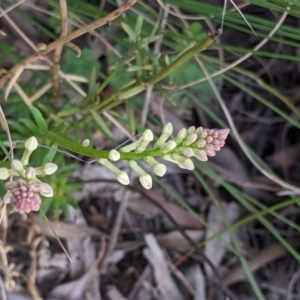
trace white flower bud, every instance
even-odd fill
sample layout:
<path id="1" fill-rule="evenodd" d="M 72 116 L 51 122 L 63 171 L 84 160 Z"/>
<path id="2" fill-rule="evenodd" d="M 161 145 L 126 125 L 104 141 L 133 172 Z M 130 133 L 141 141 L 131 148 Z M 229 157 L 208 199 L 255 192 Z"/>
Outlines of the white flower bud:
<path id="1" fill-rule="evenodd" d="M 6 168 L 0 168 L 0 180 L 4 180 L 8 179 L 8 178 L 10 175 L 9 170 Z"/>
<path id="2" fill-rule="evenodd" d="M 187 134 L 191 134 L 195 132 L 196 130 L 195 126 L 192 126 L 188 128 L 187 133 Z"/>
<path id="3" fill-rule="evenodd" d="M 141 176 L 140 175 L 139 180 L 142 186 L 146 189 L 150 189 L 152 186 L 152 178 L 149 174 L 145 174 Z"/>
<path id="4" fill-rule="evenodd" d="M 195 156 L 198 160 L 203 161 L 207 161 L 208 159 L 207 155 L 205 150 L 199 150 L 195 152 Z"/>
<path id="5" fill-rule="evenodd" d="M 24 145 L 25 149 L 31 152 L 37 149 L 38 145 L 38 141 L 37 141 L 36 137 L 33 136 L 31 137 L 26 141 Z"/>
<path id="6" fill-rule="evenodd" d="M 190 170 L 194 170 L 195 168 L 195 167 L 192 160 L 188 158 L 185 159 L 185 160 L 181 162 L 178 166 L 184 169 Z"/>
<path id="7" fill-rule="evenodd" d="M 167 153 L 171 151 L 177 147 L 177 143 L 175 141 L 171 140 L 167 142 L 160 148 L 160 149 L 162 153 Z"/>
<path id="8" fill-rule="evenodd" d="M 187 136 L 187 137 L 183 142 L 183 146 L 188 146 L 192 144 L 196 141 L 198 137 L 196 133 L 191 133 L 191 134 Z"/>
<path id="9" fill-rule="evenodd" d="M 23 163 L 20 161 L 15 159 L 15 161 L 14 159 L 11 163 L 11 169 L 14 171 L 19 173 L 23 171 L 24 169 Z"/>
<path id="10" fill-rule="evenodd" d="M 89 139 L 85 139 L 82 143 L 82 146 L 85 147 L 89 147 L 90 143 L 90 140 Z"/>
<path id="11" fill-rule="evenodd" d="M 25 149 L 23 155 L 21 159 L 21 163 L 22 162 L 24 166 L 27 166 L 29 162 L 29 159 L 33 151 L 37 149 L 38 145 L 37 139 L 34 136 L 30 138 L 25 142 L 24 147 Z"/>
<path id="12" fill-rule="evenodd" d="M 177 134 L 176 139 L 175 137 L 175 141 L 177 144 L 181 144 L 186 137 L 187 135 L 188 134 L 186 129 L 184 128 L 182 128 Z"/>
<path id="13" fill-rule="evenodd" d="M 193 149 L 188 147 L 189 148 L 181 148 L 179 151 L 179 153 L 189 158 L 193 156 L 194 156 L 194 151 Z"/>
<path id="14" fill-rule="evenodd" d="M 129 176 L 128 176 L 126 172 L 122 171 L 121 171 L 117 177 L 116 175 L 117 180 L 122 184 L 124 185 L 128 185 L 130 182 Z"/>
<path id="15" fill-rule="evenodd" d="M 36 177 L 36 173 L 34 168 L 32 167 L 28 167 L 26 171 L 25 170 L 25 175 L 27 179 L 32 179 Z"/>
<path id="16" fill-rule="evenodd" d="M 45 175 L 50 175 L 56 172 L 58 168 L 58 166 L 56 164 L 52 163 L 46 163 L 43 167 L 43 171 Z"/>
<path id="17" fill-rule="evenodd" d="M 45 197 L 49 198 L 53 197 L 53 189 L 50 185 L 46 183 L 42 183 L 42 187 L 40 191 L 40 194 Z"/>
<path id="18" fill-rule="evenodd" d="M 157 176 L 162 177 L 165 175 L 167 169 L 165 165 L 160 163 L 156 165 L 153 169 L 154 172 Z"/>
<path id="19" fill-rule="evenodd" d="M 110 151 L 109 154 L 109 159 L 113 161 L 118 161 L 120 158 L 120 152 L 114 149 Z"/>
<path id="20" fill-rule="evenodd" d="M 163 129 L 162 132 L 161 136 L 159 137 L 155 144 L 155 148 L 158 148 L 162 146 L 167 140 L 171 135 L 173 132 L 173 127 L 171 123 L 170 122 L 166 124 Z"/>
<path id="21" fill-rule="evenodd" d="M 124 185 L 128 185 L 130 182 L 128 175 L 123 171 L 122 171 L 115 166 L 109 161 L 106 159 L 99 159 L 98 162 L 104 166 L 114 174 L 119 182 Z"/>
<path id="22" fill-rule="evenodd" d="M 147 129 L 148 130 L 145 130 L 141 137 L 140 142 L 135 151 L 137 153 L 142 153 L 144 151 L 151 141 L 153 141 L 154 137 L 153 132 L 151 130 Z"/>

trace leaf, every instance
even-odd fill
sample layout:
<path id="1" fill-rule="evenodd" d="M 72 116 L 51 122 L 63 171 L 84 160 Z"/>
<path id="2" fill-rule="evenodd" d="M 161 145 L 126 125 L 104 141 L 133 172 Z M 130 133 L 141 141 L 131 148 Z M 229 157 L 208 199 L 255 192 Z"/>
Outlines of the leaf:
<path id="1" fill-rule="evenodd" d="M 158 40 L 159 38 L 159 36 L 151 36 L 149 37 L 143 38 L 140 43 L 140 46 L 143 48 L 149 44 L 150 43 L 152 43 Z"/>
<path id="2" fill-rule="evenodd" d="M 97 76 L 96 78 L 96 69 L 94 66 L 91 71 L 90 77 L 89 80 L 88 91 L 88 95 L 95 95 L 96 92 L 98 87 L 96 80 Z"/>
<path id="3" fill-rule="evenodd" d="M 101 129 L 102 132 L 108 137 L 112 137 L 112 133 L 111 131 L 104 120 L 103 119 L 98 113 L 92 110 L 91 109 L 91 113 L 95 121 Z"/>
<path id="4" fill-rule="evenodd" d="M 138 17 L 135 28 L 135 35 L 137 38 L 140 37 L 141 33 L 142 25 L 143 27 L 143 16 L 141 13 Z"/>
<path id="5" fill-rule="evenodd" d="M 26 136 L 30 135 L 31 132 L 25 127 L 20 124 L 20 122 L 17 122 L 12 120 L 8 120 L 8 123 L 11 131 L 13 131 L 13 130 L 17 132 L 18 132 L 24 136 Z"/>
<path id="6" fill-rule="evenodd" d="M 45 120 L 42 115 L 40 111 L 36 108 L 33 106 L 32 106 L 29 108 L 39 128 L 43 130 L 47 130 L 48 128 L 48 127 Z"/>
<path id="7" fill-rule="evenodd" d="M 202 27 L 200 22 L 192 22 L 189 27 L 190 31 L 193 35 L 194 36 L 199 36 L 200 31 L 201 33 Z"/>
<path id="8" fill-rule="evenodd" d="M 80 112 L 80 108 L 76 107 L 72 107 L 74 108 L 69 108 L 59 112 L 58 114 L 57 112 L 57 116 L 60 117 L 64 117 L 71 116 L 79 112 Z"/>
<path id="9" fill-rule="evenodd" d="M 100 62 L 97 60 L 93 58 L 92 50 L 87 48 L 83 48 L 81 53 L 81 57 L 78 58 L 76 53 L 72 50 L 68 49 L 66 49 L 63 56 L 64 64 L 62 64 L 62 71 L 67 73 L 80 75 L 86 78 L 90 78 L 91 72 L 91 71 L 94 67 L 98 76 L 100 73 Z"/>
<path id="10" fill-rule="evenodd" d="M 0 147 L 4 153 L 7 158 L 9 159 L 10 162 L 11 160 L 11 156 L 8 152 L 2 141 L 0 139 Z"/>
<path id="11" fill-rule="evenodd" d="M 53 149 L 49 149 L 49 150 L 45 156 L 42 163 L 43 165 L 47 163 L 53 162 L 53 160 L 57 152 L 55 148 L 55 150 Z"/>
<path id="12" fill-rule="evenodd" d="M 35 134 L 39 134 L 40 133 L 40 129 L 37 126 L 32 120 L 28 119 L 21 119 L 20 122 L 24 124 L 28 129 L 30 129 L 31 132 Z"/>
<path id="13" fill-rule="evenodd" d="M 135 65 L 133 66 L 131 66 L 126 69 L 126 72 L 130 72 L 139 71 L 143 70 L 143 66 Z"/>
<path id="14" fill-rule="evenodd" d="M 126 101 L 125 103 L 125 107 L 127 112 L 128 120 L 130 131 L 131 134 L 134 135 L 135 135 L 136 129 L 136 124 L 134 115 L 134 111 L 132 103 L 130 101 Z"/>
<path id="15" fill-rule="evenodd" d="M 61 124 L 57 126 L 50 130 L 53 132 L 58 134 L 62 134 L 63 133 L 68 129 L 69 125 L 68 123 L 65 122 L 61 123 Z"/>
<path id="16" fill-rule="evenodd" d="M 126 24 L 122 22 L 121 25 L 124 30 L 128 35 L 133 42 L 136 42 L 137 37 L 132 29 Z"/>

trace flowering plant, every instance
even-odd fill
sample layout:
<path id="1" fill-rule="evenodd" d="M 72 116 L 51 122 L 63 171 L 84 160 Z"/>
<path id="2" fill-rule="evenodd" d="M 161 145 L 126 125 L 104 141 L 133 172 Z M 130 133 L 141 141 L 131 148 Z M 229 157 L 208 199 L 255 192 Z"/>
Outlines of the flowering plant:
<path id="1" fill-rule="evenodd" d="M 7 180 L 10 176 L 11 180 L 5 184 L 7 190 L 8 190 L 4 197 L 4 201 L 13 205 L 15 211 L 21 213 L 29 213 L 32 211 L 38 211 L 41 203 L 41 195 L 45 197 L 53 197 L 53 190 L 50 185 L 41 181 L 37 176 L 41 176 L 50 175 L 56 172 L 57 168 L 57 165 L 53 163 L 46 163 L 45 165 L 35 168 L 28 165 L 30 157 L 33 151 L 37 149 L 38 145 L 37 139 L 35 137 L 31 137 L 25 142 L 24 147 L 25 148 L 21 160 L 12 160 L 10 167 L 10 169 L 6 168 L 0 168 L 0 180 Z"/>
<path id="2" fill-rule="evenodd" d="M 150 166 L 156 175 L 162 177 L 166 172 L 166 166 L 155 158 L 159 158 L 176 164 L 181 168 L 189 170 L 194 170 L 193 157 L 201 161 L 207 161 L 209 156 L 215 156 L 216 152 L 222 148 L 229 133 L 229 129 L 207 129 L 202 127 L 196 128 L 193 126 L 187 129 L 181 129 L 177 134 L 174 139 L 170 138 L 173 132 L 172 124 L 168 123 L 164 127 L 161 134 L 151 147 L 150 146 L 154 139 L 154 135 L 152 131 L 148 129 L 144 131 L 140 138 L 136 141 L 117 150 L 105 151 L 98 151 L 102 155 L 97 161 L 113 173 L 121 184 L 128 185 L 130 182 L 129 177 L 126 172 L 116 167 L 113 162 L 120 160 L 127 160 L 130 168 L 138 175 L 141 185 L 146 189 L 152 188 L 152 177 L 138 164 L 137 160 L 142 159 Z M 0 168 L 0 180 L 5 180 L 10 179 L 5 185 L 8 191 L 4 197 L 4 201 L 12 204 L 15 211 L 21 213 L 28 213 L 39 210 L 41 202 L 41 196 L 48 197 L 53 197 L 53 189 L 49 184 L 42 182 L 40 178 L 46 175 L 50 175 L 56 172 L 58 166 L 53 163 L 47 163 L 42 166 L 34 168 L 29 165 L 29 160 L 32 153 L 38 146 L 37 138 L 33 136 L 26 141 L 24 145 L 24 151 L 21 160 L 15 159 L 11 161 L 10 168 Z"/>

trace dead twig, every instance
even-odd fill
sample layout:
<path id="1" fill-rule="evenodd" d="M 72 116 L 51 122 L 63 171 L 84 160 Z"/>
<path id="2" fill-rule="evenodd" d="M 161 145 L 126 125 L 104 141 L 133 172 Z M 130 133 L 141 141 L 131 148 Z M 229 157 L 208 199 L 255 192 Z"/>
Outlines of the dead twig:
<path id="1" fill-rule="evenodd" d="M 21 62 L 17 64 L 12 68 L 5 74 L 0 79 L 0 90 L 20 68 L 24 68 L 28 65 L 31 64 L 40 58 L 42 58 L 47 54 L 54 50 L 58 47 L 67 43 L 68 43 L 82 35 L 92 31 L 101 26 L 108 24 L 118 17 L 123 13 L 131 8 L 138 0 L 128 0 L 125 4 L 114 11 L 108 15 L 98 20 L 79 29 L 68 35 L 57 40 L 46 46 L 44 50 L 39 51 L 28 57 Z"/>
<path id="2" fill-rule="evenodd" d="M 27 282 L 27 286 L 30 293 L 34 300 L 40 300 L 41 298 L 35 284 L 37 272 L 37 268 L 38 248 L 39 244 L 42 242 L 43 238 L 41 237 L 35 237 L 36 233 L 36 229 L 32 228 L 31 230 L 34 231 L 33 235 L 34 235 L 30 243 L 31 245 L 30 258 L 31 256 L 31 263 L 29 276 Z"/>
<path id="3" fill-rule="evenodd" d="M 52 102 L 55 106 L 57 103 L 57 96 L 59 84 L 58 77 L 59 79 L 60 62 L 61 56 L 63 49 L 64 44 L 62 44 L 55 49 L 53 57 L 52 73 L 53 89 L 53 95 Z M 59 2 L 60 10 L 61 24 L 61 28 L 60 39 L 61 39 L 67 36 L 68 30 L 68 18 L 67 13 L 68 15 L 66 0 L 60 0 Z"/>

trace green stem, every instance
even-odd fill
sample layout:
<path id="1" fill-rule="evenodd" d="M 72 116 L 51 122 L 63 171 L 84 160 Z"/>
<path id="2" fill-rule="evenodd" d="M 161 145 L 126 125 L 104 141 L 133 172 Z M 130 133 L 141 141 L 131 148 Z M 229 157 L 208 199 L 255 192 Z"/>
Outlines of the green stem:
<path id="1" fill-rule="evenodd" d="M 169 75 L 187 60 L 196 54 L 204 50 L 212 44 L 217 37 L 219 33 L 215 33 L 210 35 L 205 40 L 184 52 L 178 57 L 169 65 L 167 67 L 157 74 L 155 74 L 150 77 L 145 81 L 141 83 L 136 83 L 118 91 L 97 105 L 90 109 L 101 111 L 108 110 L 120 104 L 125 100 L 140 93 L 150 86 L 160 81 Z"/>
<path id="2" fill-rule="evenodd" d="M 61 147 L 71 151 L 79 155 L 94 158 L 108 158 L 109 151 L 99 150 L 83 147 L 82 145 L 75 142 L 55 133 L 50 131 L 41 131 L 39 135 L 43 138 L 45 138 L 55 144 L 57 144 Z M 130 153 L 120 152 L 121 155 L 120 160 L 135 160 L 142 159 L 145 157 L 150 156 L 154 157 L 158 156 L 162 156 L 164 154 L 158 149 L 151 149 L 145 151 L 141 153 L 137 153 L 131 152 Z"/>

